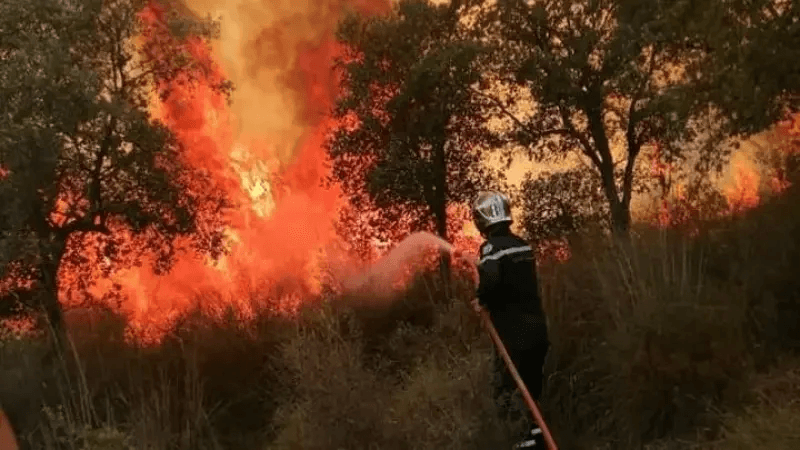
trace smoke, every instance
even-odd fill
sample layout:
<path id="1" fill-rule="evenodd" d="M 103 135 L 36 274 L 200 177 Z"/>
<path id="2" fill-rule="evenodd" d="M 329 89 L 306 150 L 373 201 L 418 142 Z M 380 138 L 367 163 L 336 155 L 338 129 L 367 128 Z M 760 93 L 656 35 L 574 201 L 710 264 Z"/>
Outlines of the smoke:
<path id="1" fill-rule="evenodd" d="M 283 163 L 290 162 L 299 150 L 298 145 L 309 129 L 317 126 L 328 114 L 336 95 L 336 82 L 330 66 L 337 50 L 333 38 L 338 22 L 350 8 L 364 13 L 384 11 L 388 8 L 389 0 L 186 0 L 187 6 L 198 15 L 221 18 L 221 36 L 215 46 L 215 52 L 228 77 L 234 82 L 236 89 L 231 110 L 235 119 L 234 131 L 239 141 L 254 139 L 270 143 L 267 154 L 255 155 L 261 159 L 276 158 Z"/>

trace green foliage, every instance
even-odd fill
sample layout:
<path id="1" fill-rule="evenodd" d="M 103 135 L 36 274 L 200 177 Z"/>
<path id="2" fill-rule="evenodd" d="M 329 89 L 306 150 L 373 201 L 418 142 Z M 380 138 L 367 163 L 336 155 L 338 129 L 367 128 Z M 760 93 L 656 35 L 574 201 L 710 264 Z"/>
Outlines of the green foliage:
<path id="1" fill-rule="evenodd" d="M 191 45 L 207 45 L 216 30 L 212 21 L 182 19 L 157 3 L 150 4 L 157 19 L 150 21 L 140 13 L 148 3 L 142 0 L 64 1 L 57 0 L 7 1 L 0 5 L 0 109 L 0 165 L 6 173 L 0 181 L 0 274 L 23 273 L 23 281 L 41 282 L 50 295 L 48 308 L 54 313 L 53 294 L 58 287 L 56 276 L 60 267 L 85 276 L 77 276 L 79 289 L 95 278 L 89 271 L 107 272 L 132 263 L 145 252 L 156 254 L 156 270 L 166 270 L 176 253 L 176 237 L 185 236 L 192 247 L 213 255 L 221 250 L 222 238 L 219 214 L 227 202 L 208 175 L 192 167 L 183 146 L 167 128 L 149 114 L 150 97 L 155 93 L 166 99 L 173 87 L 206 79 L 223 96 L 231 89 L 227 81 L 207 78 L 214 68 L 191 52 Z M 94 255 L 86 251 L 87 247 L 98 250 Z"/>
<path id="2" fill-rule="evenodd" d="M 352 15 L 342 21 L 337 35 L 346 53 L 338 62 L 343 93 L 336 106 L 335 116 L 341 123 L 329 141 L 329 152 L 333 160 L 333 178 L 340 182 L 358 210 L 369 211 L 371 204 L 378 208 L 372 225 L 397 229 L 397 221 L 406 221 L 412 229 L 435 229 L 442 237 L 447 234 L 447 205 L 468 199 L 491 179 L 490 173 L 481 166 L 481 148 L 492 142 L 492 134 L 486 129 L 480 99 L 472 95 L 469 88 L 479 80 L 479 62 L 483 49 L 479 43 L 464 39 L 459 10 L 455 5 L 435 5 L 423 0 L 404 0 L 395 5 L 389 15 L 369 18 Z"/>
<path id="3" fill-rule="evenodd" d="M 505 120 L 515 141 L 539 162 L 553 162 L 574 154 L 588 164 L 583 176 L 594 176 L 600 181 L 614 231 L 626 231 L 630 225 L 630 203 L 637 189 L 637 163 L 650 144 L 658 144 L 664 161 L 686 165 L 701 177 L 718 170 L 730 151 L 723 138 L 763 129 L 776 118 L 775 106 L 763 110 L 740 101 L 736 93 L 759 92 L 759 105 L 779 104 L 788 88 L 787 73 L 794 75 L 792 66 L 768 80 L 753 76 L 737 52 L 741 33 L 755 33 L 762 39 L 777 32 L 779 23 L 794 24 L 794 7 L 785 7 L 780 19 L 761 21 L 745 30 L 720 32 L 736 13 L 743 22 L 761 13 L 756 4 L 743 11 L 731 2 L 720 1 L 707 4 L 678 0 L 658 3 L 622 0 L 546 0 L 542 1 L 504 0 L 482 10 L 480 21 L 485 39 L 495 42 L 497 57 L 490 79 L 498 85 L 521 89 L 529 95 L 516 97 L 522 102 L 533 101 L 529 114 L 519 114 L 520 102 L 497 103 L 495 114 Z M 792 55 L 787 46 L 777 45 L 786 57 Z M 747 111 L 747 124 L 738 119 Z M 768 82 L 784 87 L 761 87 Z M 728 64 L 734 58 L 741 63 Z"/>
<path id="4" fill-rule="evenodd" d="M 621 440 L 637 448 L 654 438 L 690 436 L 699 429 L 717 430 L 720 407 L 732 414 L 750 397 L 746 386 L 756 372 L 775 364 L 777 357 L 797 349 L 797 335 L 789 323 L 796 323 L 798 311 L 796 279 L 788 276 L 797 260 L 798 192 L 795 187 L 782 197 L 772 199 L 741 217 L 701 223 L 696 238 L 686 238 L 682 233 L 634 228 L 634 237 L 625 251 L 614 246 L 598 245 L 602 240 L 590 235 L 573 242 L 571 259 L 565 264 L 541 269 L 545 304 L 552 326 L 556 359 L 551 361 L 551 382 L 546 406 L 553 408 L 551 418 L 567 426 L 566 435 L 586 433 Z M 605 405 L 589 409 L 586 405 Z"/>
<path id="5" fill-rule="evenodd" d="M 522 120 L 513 115 L 513 132 L 532 157 L 544 162 L 559 159 L 575 151 L 586 160 L 599 178 L 615 230 L 627 230 L 630 220 L 630 206 L 637 160 L 644 146 L 653 141 L 674 142 L 681 136 L 696 105 L 688 94 L 692 86 L 670 72 L 683 64 L 688 72 L 693 70 L 693 51 L 685 49 L 677 34 L 690 12 L 686 6 L 617 1 L 547 1 L 531 3 L 515 0 L 499 1 L 496 8 L 488 12 L 486 19 L 498 24 L 490 31 L 498 36 L 497 45 L 503 56 L 502 67 L 497 76 L 500 82 L 519 86 L 528 91 L 535 104 L 532 114 Z M 615 172 L 618 164 L 625 164 L 619 180 Z"/>
<path id="6" fill-rule="evenodd" d="M 721 171 L 734 147 L 727 138 L 739 138 L 765 129 L 786 112 L 796 109 L 797 68 L 793 62 L 779 66 L 779 61 L 795 61 L 798 11 L 793 2 L 717 0 L 703 5 L 685 0 L 651 3 L 628 0 L 547 0 L 541 1 L 503 0 L 490 4 L 479 1 L 456 2 L 435 8 L 424 2 L 399 2 L 390 19 L 349 19 L 341 24 L 340 37 L 351 50 L 342 61 L 344 95 L 336 112 L 344 125 L 331 141 L 336 178 L 344 182 L 356 205 L 379 208 L 369 220 L 370 226 L 403 230 L 429 218 L 420 207 L 427 205 L 443 231 L 441 208 L 444 189 L 439 187 L 438 198 L 425 193 L 435 178 L 426 159 L 435 157 L 436 141 L 450 118 L 449 134 L 468 138 L 459 140 L 458 149 L 492 147 L 509 153 L 522 148 L 532 159 L 544 163 L 581 159 L 584 168 L 526 184 L 522 194 L 537 197 L 526 202 L 555 211 L 561 206 L 542 202 L 564 195 L 547 193 L 561 189 L 569 177 L 575 186 L 597 184 L 603 197 L 585 191 L 568 194 L 583 203 L 607 214 L 606 221 L 614 231 L 627 232 L 631 222 L 631 200 L 646 191 L 661 197 L 676 195 L 672 188 L 679 184 L 686 197 L 720 206 L 720 195 L 707 180 Z M 666 190 L 642 166 L 641 161 L 647 154 L 674 169 Z M 470 131 L 490 119 L 504 127 L 504 133 L 476 135 Z M 541 229 L 556 225 L 537 219 L 536 231 L 548 236 L 563 234 L 560 224 L 552 232 Z M 473 158 L 453 173 L 483 175 L 473 170 Z M 471 183 L 464 190 L 454 185 L 446 194 L 473 192 Z M 433 79 L 444 96 L 423 96 L 433 90 Z M 360 229 L 354 217 L 345 222 L 350 229 Z M 352 174 L 365 167 L 363 179 Z M 431 153 L 411 151 L 429 146 Z M 579 177 L 595 178 L 578 184 Z M 408 218 L 408 210 L 422 212 Z M 465 124 L 461 131 L 453 124 Z"/>
<path id="7" fill-rule="evenodd" d="M 529 239 L 545 242 L 570 236 L 593 227 L 603 229 L 608 228 L 608 209 L 605 204 L 601 186 L 595 177 L 587 177 L 581 168 L 566 171 L 551 173 L 542 173 L 535 177 L 528 174 L 523 182 L 520 196 L 523 202 L 523 215 L 521 219 L 522 225 Z"/>
<path id="8" fill-rule="evenodd" d="M 703 45 L 712 56 L 702 68 L 703 80 L 696 94 L 709 100 L 719 107 L 729 119 L 733 133 L 751 134 L 762 131 L 785 117 L 786 112 L 797 112 L 800 107 L 800 31 L 800 6 L 796 1 L 774 0 L 743 1 L 739 0 L 718 0 L 709 3 L 706 14 L 715 16 L 708 29 L 696 31 L 703 37 Z"/>

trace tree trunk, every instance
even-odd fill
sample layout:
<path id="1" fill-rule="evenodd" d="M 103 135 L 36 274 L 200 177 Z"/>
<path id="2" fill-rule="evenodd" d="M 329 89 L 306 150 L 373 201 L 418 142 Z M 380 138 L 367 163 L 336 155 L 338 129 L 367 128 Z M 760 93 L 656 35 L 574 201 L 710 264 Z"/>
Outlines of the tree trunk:
<path id="1" fill-rule="evenodd" d="M 612 233 L 618 237 L 625 237 L 629 234 L 631 221 L 630 208 L 626 206 L 624 202 L 616 201 L 611 203 L 610 211 L 611 213 L 611 217 Z"/>
<path id="2" fill-rule="evenodd" d="M 51 331 L 54 342 L 55 350 L 60 351 L 66 349 L 66 329 L 63 312 L 59 299 L 58 270 L 66 246 L 66 242 L 58 240 L 42 253 L 42 261 L 39 265 L 40 282 L 38 295 L 39 299 L 39 306 L 44 315 L 45 327 Z"/>
<path id="3" fill-rule="evenodd" d="M 599 157 L 595 162 L 601 176 L 601 180 L 605 194 L 609 204 L 612 233 L 618 237 L 624 237 L 629 234 L 630 224 L 630 209 L 625 198 L 620 198 L 620 193 L 615 178 L 613 157 L 603 122 L 603 100 L 601 95 L 597 94 L 588 99 L 584 107 L 584 111 L 587 115 L 589 123 L 589 129 Z"/>

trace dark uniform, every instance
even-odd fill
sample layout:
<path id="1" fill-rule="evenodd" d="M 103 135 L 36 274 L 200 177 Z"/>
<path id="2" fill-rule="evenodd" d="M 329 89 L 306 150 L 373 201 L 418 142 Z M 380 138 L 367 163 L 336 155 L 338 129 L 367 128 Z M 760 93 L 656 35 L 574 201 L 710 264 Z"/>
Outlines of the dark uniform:
<path id="1" fill-rule="evenodd" d="M 487 230 L 486 241 L 480 249 L 478 301 L 489 313 L 496 329 L 529 392 L 534 399 L 538 400 L 542 391 L 544 362 L 549 346 L 546 321 L 541 302 L 533 250 L 529 244 L 509 230 L 508 224 L 498 224 Z M 518 388 L 498 353 L 495 358 L 497 375 L 496 393 L 501 407 L 511 420 L 519 412 L 511 410 L 510 397 Z"/>

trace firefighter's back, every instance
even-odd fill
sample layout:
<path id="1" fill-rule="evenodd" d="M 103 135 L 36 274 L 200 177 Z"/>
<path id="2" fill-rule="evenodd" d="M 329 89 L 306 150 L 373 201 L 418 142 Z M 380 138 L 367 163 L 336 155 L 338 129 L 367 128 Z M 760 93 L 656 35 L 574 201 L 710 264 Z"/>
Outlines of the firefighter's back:
<path id="1" fill-rule="evenodd" d="M 525 349 L 547 341 L 547 323 L 542 306 L 536 269 L 535 255 L 532 248 L 525 240 L 509 232 L 488 237 L 482 258 L 484 262 L 491 260 L 498 265 L 500 278 L 497 285 L 490 294 L 491 298 L 486 302 L 496 328 L 506 344 L 516 349 Z"/>
<path id="2" fill-rule="evenodd" d="M 536 264 L 533 249 L 526 241 L 512 233 L 490 236 L 487 240 L 487 250 L 481 260 L 495 260 L 499 266 L 500 272 L 500 282 L 494 294 L 495 298 L 492 303 L 496 311 L 511 310 L 521 313 L 543 316 L 543 311 L 539 291 L 539 286 L 536 271 Z"/>

